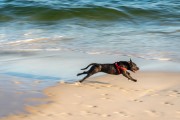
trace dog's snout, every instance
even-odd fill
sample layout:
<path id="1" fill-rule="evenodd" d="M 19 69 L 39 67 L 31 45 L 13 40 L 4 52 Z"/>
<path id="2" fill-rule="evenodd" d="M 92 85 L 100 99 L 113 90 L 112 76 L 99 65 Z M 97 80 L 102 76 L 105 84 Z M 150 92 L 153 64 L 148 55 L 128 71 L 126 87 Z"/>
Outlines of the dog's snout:
<path id="1" fill-rule="evenodd" d="M 139 67 L 137 67 L 137 70 L 139 70 Z"/>

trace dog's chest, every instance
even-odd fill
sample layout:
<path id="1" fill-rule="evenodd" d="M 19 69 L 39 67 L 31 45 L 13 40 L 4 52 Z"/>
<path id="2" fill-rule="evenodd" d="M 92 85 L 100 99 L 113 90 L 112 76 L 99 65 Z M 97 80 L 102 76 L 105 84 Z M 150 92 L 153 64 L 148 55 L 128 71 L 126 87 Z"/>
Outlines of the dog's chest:
<path id="1" fill-rule="evenodd" d="M 104 72 L 110 74 L 118 74 L 118 73 L 114 65 L 112 64 L 104 64 L 106 65 L 102 65 L 102 72 Z"/>

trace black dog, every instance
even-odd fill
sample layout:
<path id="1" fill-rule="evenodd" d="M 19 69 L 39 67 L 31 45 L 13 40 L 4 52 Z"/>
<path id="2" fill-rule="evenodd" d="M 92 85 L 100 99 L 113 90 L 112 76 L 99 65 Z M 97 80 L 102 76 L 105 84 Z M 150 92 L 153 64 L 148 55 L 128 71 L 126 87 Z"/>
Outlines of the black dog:
<path id="1" fill-rule="evenodd" d="M 87 78 L 96 73 L 101 72 L 102 72 L 115 75 L 123 74 L 123 76 L 124 76 L 130 80 L 135 81 L 133 82 L 137 82 L 137 80 L 131 77 L 129 72 L 126 70 L 129 70 L 133 72 L 137 72 L 135 71 L 139 70 L 139 66 L 138 68 L 137 66 L 130 58 L 130 61 L 126 62 L 128 61 L 120 61 L 113 64 L 102 64 L 94 63 L 90 64 L 85 68 L 84 68 L 80 70 L 84 70 L 91 66 L 93 66 L 87 71 L 85 71 L 81 73 L 77 74 L 77 76 L 84 74 L 87 74 L 83 79 L 78 82 L 82 82 Z"/>

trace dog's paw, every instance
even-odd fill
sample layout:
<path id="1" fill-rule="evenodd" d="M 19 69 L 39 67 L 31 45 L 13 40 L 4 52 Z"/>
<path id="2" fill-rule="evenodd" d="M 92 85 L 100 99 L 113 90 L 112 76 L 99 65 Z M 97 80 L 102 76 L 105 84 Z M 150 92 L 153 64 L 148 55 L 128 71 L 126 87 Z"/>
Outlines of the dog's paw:
<path id="1" fill-rule="evenodd" d="M 137 80 L 135 79 L 127 79 L 130 81 L 137 82 Z"/>
<path id="2" fill-rule="evenodd" d="M 137 80 L 135 79 L 132 80 L 135 82 L 137 82 Z"/>
<path id="3" fill-rule="evenodd" d="M 79 82 L 76 82 L 73 84 L 78 86 L 81 85 L 81 82 L 77 81 Z"/>

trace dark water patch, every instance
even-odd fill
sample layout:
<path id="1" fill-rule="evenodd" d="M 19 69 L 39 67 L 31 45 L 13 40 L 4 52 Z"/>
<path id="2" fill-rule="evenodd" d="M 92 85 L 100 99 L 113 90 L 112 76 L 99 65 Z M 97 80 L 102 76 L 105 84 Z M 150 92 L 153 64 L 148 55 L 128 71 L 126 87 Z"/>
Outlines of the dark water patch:
<path id="1" fill-rule="evenodd" d="M 161 12 L 157 10 L 153 10 L 140 8 L 136 8 L 124 6 L 121 6 L 123 7 L 119 7 L 131 15 L 135 17 L 150 17 L 148 18 L 155 17 L 155 15 L 157 19 L 158 16 L 156 16 L 161 14 Z"/>
<path id="2" fill-rule="evenodd" d="M 8 15 L 0 14 L 0 22 L 6 22 L 10 21 L 14 19 L 13 17 Z"/>
<path id="3" fill-rule="evenodd" d="M 137 20 L 143 21 L 143 19 L 149 20 L 164 21 L 178 21 L 176 20 L 180 19 L 179 15 L 176 11 L 176 10 L 161 9 L 157 8 L 142 8 L 134 7 L 124 6 L 120 6 L 122 7 L 118 7 L 121 9 L 134 19 Z"/>
<path id="4" fill-rule="evenodd" d="M 121 18 L 129 18 L 127 17 L 129 16 L 124 13 L 115 9 L 109 8 L 99 7 L 96 7 L 92 8 L 73 8 L 65 10 L 49 10 L 38 14 L 32 17 L 33 19 L 38 20 L 59 20 L 63 19 L 78 18 L 86 19 L 99 20 L 117 20 Z"/>

